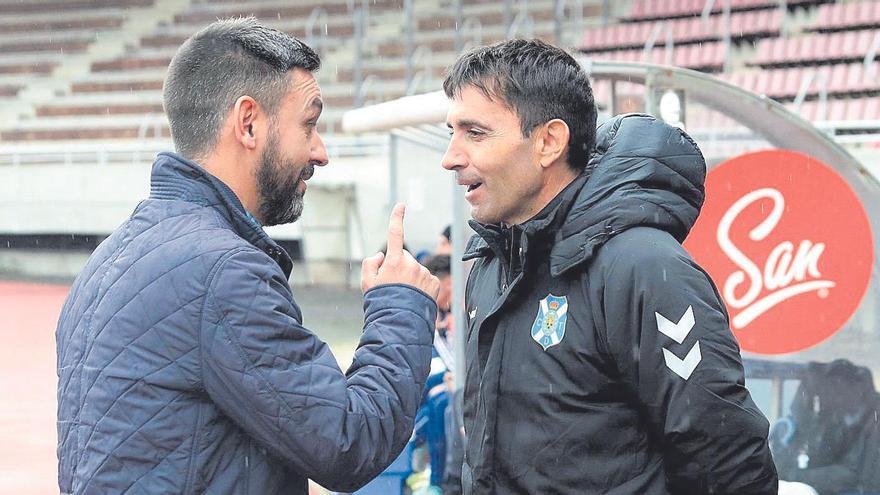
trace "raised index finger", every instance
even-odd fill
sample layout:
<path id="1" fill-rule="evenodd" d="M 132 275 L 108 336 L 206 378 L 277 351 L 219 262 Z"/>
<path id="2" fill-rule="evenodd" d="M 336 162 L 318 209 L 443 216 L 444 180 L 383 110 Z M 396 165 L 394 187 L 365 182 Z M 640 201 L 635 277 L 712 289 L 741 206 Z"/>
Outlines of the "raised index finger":
<path id="1" fill-rule="evenodd" d="M 394 208 L 390 217 L 388 230 L 387 255 L 401 255 L 403 250 L 404 237 L 403 224 L 405 209 L 404 203 L 397 203 Z"/>

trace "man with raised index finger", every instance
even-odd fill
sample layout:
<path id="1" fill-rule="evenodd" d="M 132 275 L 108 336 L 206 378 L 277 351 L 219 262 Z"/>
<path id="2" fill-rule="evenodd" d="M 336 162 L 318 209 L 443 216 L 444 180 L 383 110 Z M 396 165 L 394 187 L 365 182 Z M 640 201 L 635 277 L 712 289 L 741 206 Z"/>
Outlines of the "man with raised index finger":
<path id="1" fill-rule="evenodd" d="M 710 278 L 680 246 L 697 217 L 704 196 L 705 162 L 695 143 L 679 129 L 642 114 L 615 117 L 596 130 L 596 111 L 588 77 L 576 61 L 562 50 L 536 40 L 513 40 L 467 52 L 450 70 L 443 87 L 451 102 L 446 121 L 453 134 L 442 166 L 455 172 L 470 204 L 475 232 L 464 257 L 475 260 L 466 288 L 466 375 L 464 397 L 465 458 L 462 472 L 463 492 L 473 494 L 776 495 L 777 478 L 767 442 L 768 424 L 745 389 L 741 358 L 722 302 Z"/>
<path id="2" fill-rule="evenodd" d="M 318 56 L 301 41 L 247 19 L 220 20 L 186 40 L 171 62 L 164 88 L 164 103 L 177 153 L 161 153 L 153 164 L 150 195 L 114 233 L 96 249 L 72 287 L 57 326 L 59 486 L 62 493 L 89 494 L 129 493 L 306 494 L 308 478 L 336 491 L 353 491 L 379 473 L 396 457 L 409 439 L 430 363 L 439 281 L 403 250 L 403 205 L 394 208 L 388 231 L 388 252 L 363 261 L 364 321 L 363 333 L 351 367 L 343 374 L 326 344 L 307 329 L 288 283 L 292 260 L 264 231 L 262 227 L 296 221 L 302 211 L 304 195 L 315 168 L 328 165 L 327 152 L 315 126 L 323 108 L 321 91 L 312 73 L 320 66 Z"/>

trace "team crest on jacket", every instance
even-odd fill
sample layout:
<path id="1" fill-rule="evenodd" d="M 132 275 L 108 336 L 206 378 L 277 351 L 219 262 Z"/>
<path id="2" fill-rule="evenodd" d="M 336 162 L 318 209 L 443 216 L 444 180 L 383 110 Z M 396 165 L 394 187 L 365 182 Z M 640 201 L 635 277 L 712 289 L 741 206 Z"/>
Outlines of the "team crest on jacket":
<path id="1" fill-rule="evenodd" d="M 551 294 L 547 294 L 549 295 L 540 301 L 538 313 L 531 330 L 531 336 L 545 351 L 550 347 L 554 346 L 560 343 L 564 336 L 567 318 L 568 302 L 566 296 L 557 297 Z"/>

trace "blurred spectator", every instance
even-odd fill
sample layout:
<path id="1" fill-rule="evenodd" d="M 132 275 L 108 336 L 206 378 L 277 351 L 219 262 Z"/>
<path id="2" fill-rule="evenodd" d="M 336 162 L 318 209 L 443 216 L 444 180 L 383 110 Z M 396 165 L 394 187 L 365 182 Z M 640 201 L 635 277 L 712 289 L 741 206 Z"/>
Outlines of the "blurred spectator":
<path id="1" fill-rule="evenodd" d="M 877 419 L 880 412 L 880 396 L 875 390 L 870 370 L 844 359 L 839 359 L 829 363 L 811 363 L 791 405 L 791 415 L 778 421 L 771 432 L 770 441 L 781 480 L 802 482 L 812 487 L 821 495 L 880 494 L 880 424 Z"/>
<path id="2" fill-rule="evenodd" d="M 451 225 L 447 225 L 444 229 L 439 236 L 437 245 L 435 249 L 435 255 L 452 255 Z"/>
<path id="3" fill-rule="evenodd" d="M 451 269 L 451 260 L 450 255 L 436 255 L 427 259 L 425 265 L 431 273 L 440 280 L 440 291 L 437 300 L 439 310 L 437 324 L 437 330 L 444 339 L 450 339 L 451 332 L 454 324 L 451 315 L 452 284 Z"/>
<path id="4" fill-rule="evenodd" d="M 445 441 L 446 449 L 445 468 L 442 474 L 443 494 L 458 494 L 462 493 L 461 480 L 461 468 L 463 460 L 463 426 L 461 422 L 462 398 L 461 390 L 457 389 L 453 377 L 453 373 L 450 371 L 445 373 L 444 379 L 448 404 L 445 411 Z M 438 334 L 444 339 L 446 346 L 450 351 L 450 362 L 453 355 L 454 319 L 451 312 L 452 287 L 451 266 L 451 259 L 449 255 L 439 254 L 427 260 L 426 265 L 431 273 L 440 280 L 441 286 L 438 301 L 439 310 L 437 326 Z M 449 226 L 441 237 L 441 245 L 445 238 L 448 242 Z"/>

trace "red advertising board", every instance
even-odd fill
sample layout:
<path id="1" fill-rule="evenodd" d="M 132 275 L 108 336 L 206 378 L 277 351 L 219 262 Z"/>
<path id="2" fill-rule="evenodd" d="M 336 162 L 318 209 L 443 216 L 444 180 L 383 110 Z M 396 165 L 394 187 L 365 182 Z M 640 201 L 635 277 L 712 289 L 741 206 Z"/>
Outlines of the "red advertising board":
<path id="1" fill-rule="evenodd" d="M 873 264 L 873 240 L 869 220 L 861 203 L 849 185 L 829 166 L 800 153 L 783 150 L 773 150 L 746 154 L 726 161 L 709 172 L 706 185 L 706 201 L 699 219 L 684 246 L 713 278 L 729 311 L 731 327 L 744 351 L 762 354 L 792 353 L 817 345 L 839 331 L 859 306 L 869 283 Z"/>

